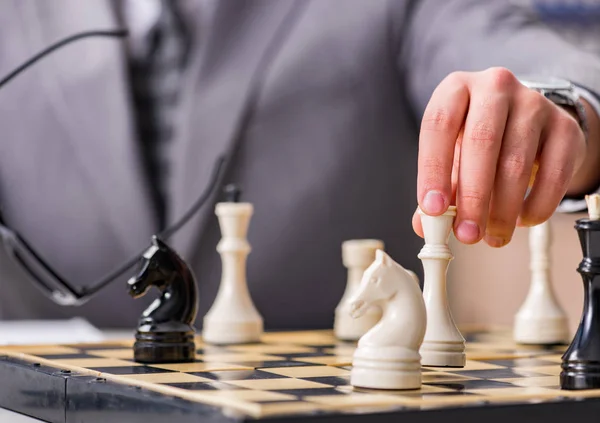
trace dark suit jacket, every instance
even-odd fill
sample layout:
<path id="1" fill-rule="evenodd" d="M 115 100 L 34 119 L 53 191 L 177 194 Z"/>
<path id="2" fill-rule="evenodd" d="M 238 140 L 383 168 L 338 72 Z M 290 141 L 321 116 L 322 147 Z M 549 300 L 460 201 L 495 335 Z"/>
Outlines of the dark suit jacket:
<path id="1" fill-rule="evenodd" d="M 186 2 L 188 24 L 195 28 L 192 60 L 185 76 L 183 100 L 176 118 L 179 131 L 171 147 L 168 202 L 171 222 L 182 214 L 206 184 L 217 155 L 235 153 L 225 179 L 243 184 L 244 198 L 256 206 L 248 237 L 253 249 L 248 262 L 249 288 L 268 328 L 329 327 L 345 285 L 345 271 L 341 264 L 340 243 L 347 238 L 382 238 L 391 256 L 408 268 L 422 272 L 416 255 L 423 242 L 411 230 L 411 216 L 416 206 L 415 192 L 418 119 L 434 87 L 449 73 L 456 70 L 482 70 L 491 66 L 506 66 L 515 72 L 562 76 L 600 92 L 600 66 L 597 60 L 568 44 L 509 1 L 440 0 L 221 0 L 206 14 L 196 1 Z M 68 278 L 82 284 L 92 282 L 148 243 L 155 226 L 133 124 L 123 42 L 98 39 L 75 44 L 48 58 L 0 92 L 0 199 L 6 220 Z M 117 27 L 115 13 L 110 0 L 7 0 L 0 2 L 0 75 L 52 42 L 79 31 Z M 130 300 L 121 280 L 81 308 L 60 308 L 43 297 L 4 256 L 0 256 L 0 310 L 4 318 L 64 317 L 81 314 L 100 326 L 133 326 L 146 300 Z M 219 236 L 212 204 L 170 242 L 194 268 L 201 291 L 200 318 L 212 303 L 220 279 L 220 261 L 215 249 Z"/>

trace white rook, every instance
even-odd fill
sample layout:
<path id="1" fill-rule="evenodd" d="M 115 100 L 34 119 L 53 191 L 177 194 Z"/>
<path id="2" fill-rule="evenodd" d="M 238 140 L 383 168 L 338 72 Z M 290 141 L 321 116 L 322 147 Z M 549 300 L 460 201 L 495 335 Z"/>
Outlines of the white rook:
<path id="1" fill-rule="evenodd" d="M 529 229 L 530 262 L 531 278 L 530 289 L 525 301 L 516 315 L 514 326 L 514 338 L 516 342 L 524 344 L 552 344 L 566 342 L 569 337 L 567 317 L 557 301 L 551 284 L 549 255 L 551 243 L 551 226 L 549 221 Z"/>
<path id="2" fill-rule="evenodd" d="M 448 245 L 449 237 L 456 214 L 456 206 L 450 206 L 442 216 L 428 216 L 419 209 L 425 240 L 425 244 L 418 256 L 422 260 L 424 271 L 424 288 L 423 292 L 427 315 L 427 326 L 424 340 L 420 349 L 422 365 L 429 366 L 464 367 L 466 362 L 465 349 L 465 341 L 453 320 L 448 302 L 446 285 L 447 269 L 453 257 Z"/>
<path id="3" fill-rule="evenodd" d="M 352 318 L 350 312 L 350 303 L 349 301 L 354 294 L 360 283 L 364 272 L 374 261 L 377 249 L 384 250 L 384 243 L 379 240 L 364 239 L 362 240 L 349 240 L 342 243 L 342 260 L 344 265 L 347 269 L 347 282 L 345 291 L 341 300 L 335 310 L 334 332 L 337 338 L 348 341 L 353 341 L 357 340 L 376 324 L 380 319 L 382 314 L 379 307 L 372 307 L 360 317 L 356 318 Z"/>
<path id="4" fill-rule="evenodd" d="M 248 289 L 246 275 L 246 260 L 251 248 L 246 238 L 250 219 L 253 213 L 253 206 L 249 203 L 224 202 L 217 204 L 215 210 L 219 220 L 222 236 L 217 248 L 222 260 L 222 275 L 219 290 L 214 303 L 204 318 L 203 331 L 203 338 L 205 342 L 217 344 L 232 344 L 254 342 L 259 341 L 263 331 L 263 320 L 254 305 Z"/>

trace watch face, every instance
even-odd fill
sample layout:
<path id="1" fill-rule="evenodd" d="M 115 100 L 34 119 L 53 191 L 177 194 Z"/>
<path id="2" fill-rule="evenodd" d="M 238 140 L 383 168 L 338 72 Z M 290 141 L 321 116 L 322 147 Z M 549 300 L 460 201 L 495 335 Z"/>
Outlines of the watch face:
<path id="1" fill-rule="evenodd" d="M 546 77 L 542 77 L 526 76 L 528 77 L 518 78 L 521 83 L 529 88 L 536 90 L 569 90 L 573 87 L 570 81 L 558 78 Z"/>

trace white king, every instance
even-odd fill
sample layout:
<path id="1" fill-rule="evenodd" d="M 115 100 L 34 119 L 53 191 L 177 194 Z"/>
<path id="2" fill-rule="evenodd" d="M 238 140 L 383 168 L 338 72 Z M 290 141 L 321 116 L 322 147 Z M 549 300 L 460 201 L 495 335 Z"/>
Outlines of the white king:
<path id="1" fill-rule="evenodd" d="M 215 302 L 204 318 L 203 331 L 204 342 L 218 344 L 231 344 L 255 342 L 259 340 L 263 332 L 263 320 L 254 305 L 247 287 L 246 270 L 246 259 L 251 250 L 250 246 L 246 238 L 250 219 L 253 213 L 253 206 L 249 203 L 225 202 L 216 204 L 216 210 L 222 234 L 222 238 L 217 246 L 217 251 L 221 254 L 222 262 L 222 274 L 220 287 Z"/>

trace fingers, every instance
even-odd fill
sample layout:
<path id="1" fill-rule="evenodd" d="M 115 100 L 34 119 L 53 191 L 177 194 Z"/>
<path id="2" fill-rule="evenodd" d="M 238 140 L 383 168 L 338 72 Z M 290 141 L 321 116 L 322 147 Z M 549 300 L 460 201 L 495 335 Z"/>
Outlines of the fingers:
<path id="1" fill-rule="evenodd" d="M 519 214 L 520 214 L 538 149 L 542 128 L 550 109 L 548 102 L 541 94 L 524 87 L 515 97 L 508 119 L 499 155 L 485 236 L 486 243 L 493 247 L 501 247 L 507 244 L 512 238 Z"/>
<path id="2" fill-rule="evenodd" d="M 435 216 L 443 213 L 451 203 L 457 205 L 457 214 L 454 226 L 454 234 L 459 241 L 469 244 L 476 243 L 484 237 L 489 246 L 499 247 L 509 243 L 516 225 L 533 225 L 541 223 L 550 217 L 564 196 L 575 170 L 587 150 L 583 133 L 574 118 L 540 94 L 523 86 L 507 69 L 493 68 L 483 72 L 455 73 L 444 80 L 435 91 L 424 115 L 420 137 L 418 169 L 418 203 L 425 213 Z M 418 235 L 423 236 L 419 215 L 413 215 L 413 227 Z M 529 195 L 525 198 L 527 188 L 534 173 L 535 179 Z"/>
<path id="3" fill-rule="evenodd" d="M 584 135 L 575 119 L 562 109 L 555 107 L 549 117 L 548 122 L 541 135 L 541 149 L 538 160 L 539 165 L 533 186 L 523 205 L 520 217 L 521 224 L 531 226 L 539 224 L 550 218 L 567 191 L 568 185 L 574 173 L 577 159 L 584 155 L 585 145 Z"/>
<path id="4" fill-rule="evenodd" d="M 459 133 L 462 128 L 469 102 L 469 92 L 466 80 L 463 73 L 454 73 L 447 77 L 435 90 L 425 111 L 421 126 L 419 146 L 417 189 L 418 203 L 425 213 L 432 215 L 439 215 L 445 212 L 449 205 L 452 192 L 451 177 L 455 145 Z"/>
<path id="5" fill-rule="evenodd" d="M 461 148 L 456 197 L 457 213 L 454 230 L 456 238 L 463 243 L 471 244 L 479 241 L 485 232 L 491 195 L 494 184 L 498 159 L 510 106 L 510 90 L 519 82 L 509 73 L 488 72 L 487 76 L 477 81 L 471 92 L 471 102 L 465 124 L 464 136 Z"/>
<path id="6" fill-rule="evenodd" d="M 420 216 L 418 213 L 418 208 L 414 213 L 412 217 L 412 223 L 413 229 L 417 235 L 421 237 L 422 239 L 424 236 Z"/>

